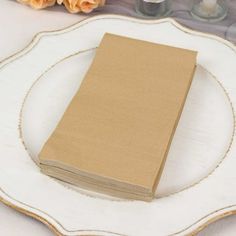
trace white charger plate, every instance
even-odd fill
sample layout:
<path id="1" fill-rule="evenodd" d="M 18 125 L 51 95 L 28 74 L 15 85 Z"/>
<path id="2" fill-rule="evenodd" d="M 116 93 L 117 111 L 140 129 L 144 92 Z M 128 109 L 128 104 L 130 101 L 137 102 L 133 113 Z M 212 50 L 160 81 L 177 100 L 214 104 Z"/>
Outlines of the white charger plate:
<path id="1" fill-rule="evenodd" d="M 218 37 L 192 31 L 181 26 L 171 19 L 147 21 L 112 15 L 102 15 L 85 20 L 73 26 L 63 30 L 38 34 L 29 46 L 14 56 L 1 63 L 0 68 L 0 104 L 1 109 L 0 124 L 0 195 L 3 202 L 39 219 L 51 227 L 56 233 L 64 235 L 169 235 L 185 235 L 196 232 L 213 220 L 233 213 L 236 209 L 235 171 L 236 161 L 234 157 L 236 150 L 234 137 L 235 133 L 235 117 L 234 108 L 236 104 L 236 82 L 234 78 L 236 70 L 236 50 L 232 44 Z M 87 191 L 64 184 L 42 174 L 30 157 L 36 158 L 40 149 L 62 115 L 66 107 L 77 90 L 93 58 L 95 50 L 105 32 L 113 33 L 154 42 L 192 49 L 198 51 L 198 66 L 195 76 L 178 128 L 171 146 L 163 176 L 157 190 L 156 199 L 150 203 L 123 200 Z"/>

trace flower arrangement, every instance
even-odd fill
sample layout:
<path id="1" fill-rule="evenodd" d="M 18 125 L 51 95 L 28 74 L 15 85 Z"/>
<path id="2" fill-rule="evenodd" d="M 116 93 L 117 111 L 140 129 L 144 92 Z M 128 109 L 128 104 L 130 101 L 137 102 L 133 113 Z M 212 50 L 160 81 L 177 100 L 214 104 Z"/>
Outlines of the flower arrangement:
<path id="1" fill-rule="evenodd" d="M 89 13 L 94 10 L 94 9 L 104 5 L 105 4 L 105 0 L 16 0 L 19 2 L 30 6 L 35 9 L 42 9 L 48 7 L 53 6 L 56 4 L 64 5 L 67 10 L 71 13 L 76 13 L 80 12 Z"/>

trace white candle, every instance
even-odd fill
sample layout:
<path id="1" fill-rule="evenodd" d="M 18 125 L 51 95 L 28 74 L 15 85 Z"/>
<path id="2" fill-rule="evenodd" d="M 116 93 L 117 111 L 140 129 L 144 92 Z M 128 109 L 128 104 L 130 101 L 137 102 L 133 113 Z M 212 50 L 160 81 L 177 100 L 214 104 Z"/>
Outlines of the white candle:
<path id="1" fill-rule="evenodd" d="M 212 12 L 216 9 L 217 5 L 217 0 L 202 0 L 202 6 L 204 9 L 205 10 L 208 12 Z"/>

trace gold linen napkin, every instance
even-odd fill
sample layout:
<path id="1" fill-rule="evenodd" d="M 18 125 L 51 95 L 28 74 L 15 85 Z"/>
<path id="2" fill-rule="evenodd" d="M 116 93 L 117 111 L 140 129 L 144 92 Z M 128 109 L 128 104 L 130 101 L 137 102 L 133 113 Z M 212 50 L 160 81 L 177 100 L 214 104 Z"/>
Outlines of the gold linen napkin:
<path id="1" fill-rule="evenodd" d="M 191 83 L 196 63 L 196 52 L 192 51 L 143 41 L 110 34 L 105 34 L 94 59 L 77 93 L 71 102 L 55 130 L 44 146 L 39 157 L 41 169 L 46 174 L 85 188 L 121 197 L 145 200 L 150 201 L 153 197 L 162 172 L 171 141 L 183 108 Z"/>

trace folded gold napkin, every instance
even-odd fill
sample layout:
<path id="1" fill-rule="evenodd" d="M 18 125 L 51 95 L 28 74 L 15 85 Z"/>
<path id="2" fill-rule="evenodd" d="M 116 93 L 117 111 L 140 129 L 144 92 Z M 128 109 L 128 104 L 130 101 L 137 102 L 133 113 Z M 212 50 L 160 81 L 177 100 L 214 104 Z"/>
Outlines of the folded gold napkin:
<path id="1" fill-rule="evenodd" d="M 121 197 L 145 200 L 152 200 L 162 172 L 171 141 L 181 113 L 192 80 L 196 62 L 196 52 L 110 34 L 105 34 L 94 59 L 77 93 L 74 97 L 55 130 L 44 146 L 39 157 L 42 172 L 49 175 L 82 187 Z"/>

